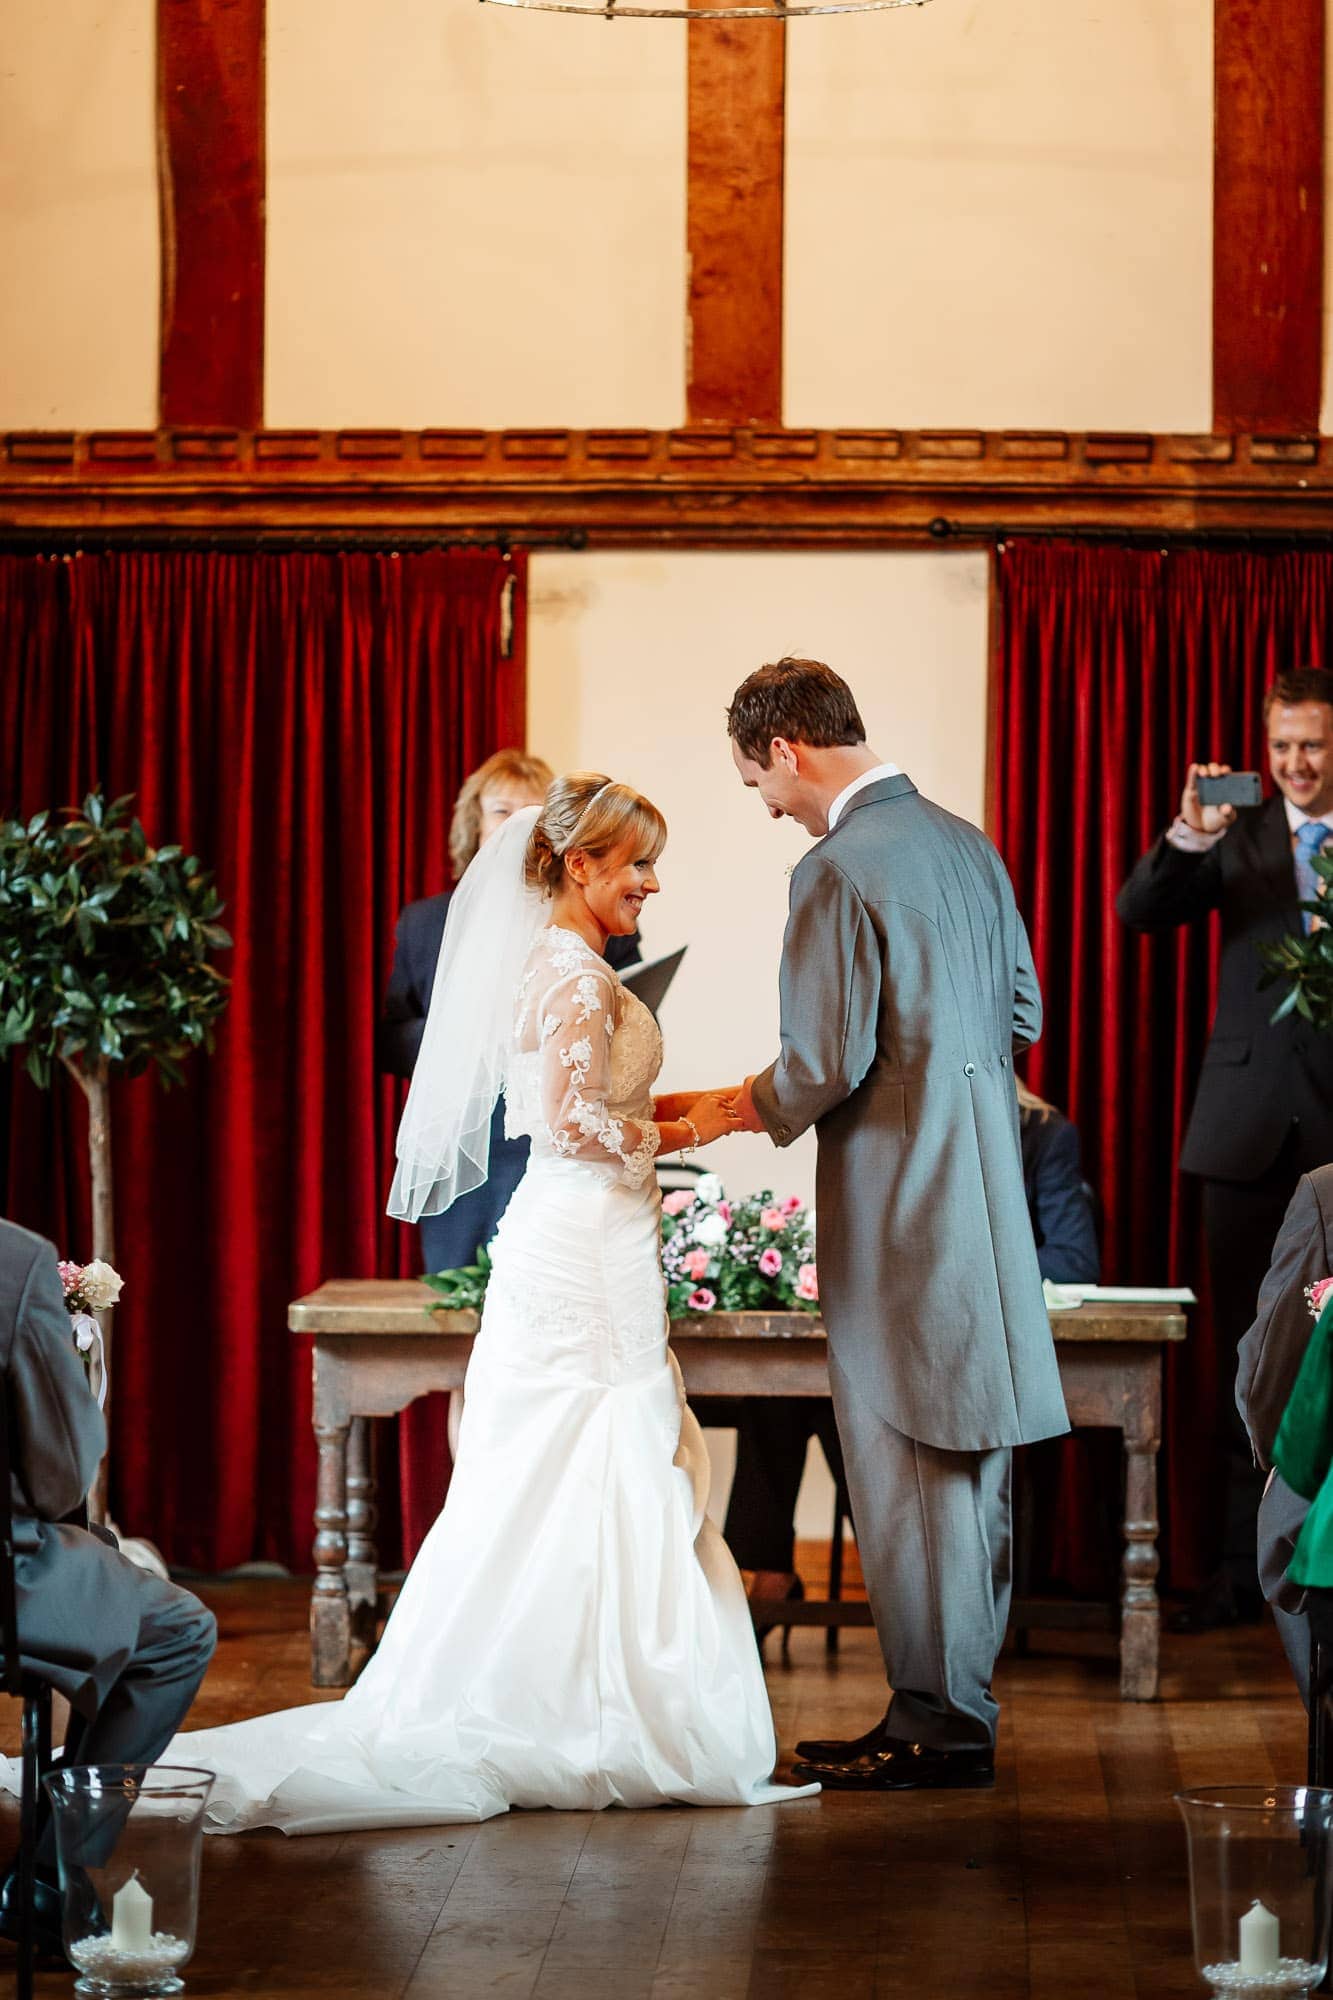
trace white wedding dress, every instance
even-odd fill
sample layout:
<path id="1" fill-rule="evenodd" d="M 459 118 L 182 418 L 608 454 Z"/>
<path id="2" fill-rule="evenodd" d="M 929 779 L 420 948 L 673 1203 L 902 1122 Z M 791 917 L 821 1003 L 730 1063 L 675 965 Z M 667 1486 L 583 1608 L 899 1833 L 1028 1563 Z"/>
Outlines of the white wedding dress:
<path id="1" fill-rule="evenodd" d="M 470 1364 L 458 1456 L 446 1503 L 408 1575 L 378 1649 L 346 1698 L 176 1737 L 161 1759 L 216 1771 L 208 1823 L 219 1832 L 269 1825 L 298 1833 L 485 1819 L 509 1808 L 756 1804 L 802 1797 L 808 1789 L 771 1785 L 776 1740 L 740 1575 L 705 1511 L 709 1460 L 667 1343 L 650 1091 L 662 1061 L 655 1019 L 576 933 L 540 929 L 523 974 L 507 1082 L 507 1129 L 531 1137 L 531 1164 L 500 1225 L 483 1320 Z"/>

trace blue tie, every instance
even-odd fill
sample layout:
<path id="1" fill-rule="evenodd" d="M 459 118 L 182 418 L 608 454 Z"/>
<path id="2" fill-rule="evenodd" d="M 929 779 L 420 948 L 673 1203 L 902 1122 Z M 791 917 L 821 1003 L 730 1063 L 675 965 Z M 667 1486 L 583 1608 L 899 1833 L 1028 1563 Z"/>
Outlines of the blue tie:
<path id="1" fill-rule="evenodd" d="M 1295 872 L 1299 901 L 1304 902 L 1316 899 L 1320 880 L 1313 867 L 1314 856 L 1318 853 L 1333 830 L 1321 821 L 1306 820 L 1296 829 Z M 1307 935 L 1311 932 L 1314 920 L 1311 911 L 1302 911 L 1303 929 Z"/>

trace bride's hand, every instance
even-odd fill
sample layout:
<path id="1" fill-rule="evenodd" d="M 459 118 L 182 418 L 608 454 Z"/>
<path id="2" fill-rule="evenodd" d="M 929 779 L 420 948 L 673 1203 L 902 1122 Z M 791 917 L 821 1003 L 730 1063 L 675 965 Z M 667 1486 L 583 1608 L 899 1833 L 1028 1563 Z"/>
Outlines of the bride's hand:
<path id="1" fill-rule="evenodd" d="M 698 1134 L 700 1144 L 707 1144 L 718 1138 L 741 1129 L 741 1120 L 735 1091 L 713 1091 L 696 1098 L 687 1115 Z"/>
<path id="2" fill-rule="evenodd" d="M 653 1113 L 655 1121 L 662 1123 L 678 1121 L 690 1115 L 694 1105 L 704 1093 L 697 1091 L 666 1093 L 653 1099 Z"/>

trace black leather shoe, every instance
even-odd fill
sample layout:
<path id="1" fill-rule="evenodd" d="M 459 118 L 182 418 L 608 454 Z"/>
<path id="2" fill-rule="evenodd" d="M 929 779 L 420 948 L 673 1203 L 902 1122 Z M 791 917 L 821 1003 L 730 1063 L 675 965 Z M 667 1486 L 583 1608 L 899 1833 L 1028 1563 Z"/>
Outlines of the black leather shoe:
<path id="1" fill-rule="evenodd" d="M 796 1763 L 792 1776 L 803 1782 L 815 1781 L 832 1790 L 899 1791 L 917 1789 L 989 1789 L 995 1785 L 994 1753 L 989 1749 L 945 1751 L 885 1735 L 879 1745 L 853 1761 L 820 1763 L 815 1761 Z"/>
<path id="2" fill-rule="evenodd" d="M 863 1736 L 850 1740 L 828 1739 L 800 1739 L 795 1746 L 795 1757 L 812 1763 L 826 1764 L 837 1763 L 853 1763 L 868 1753 L 877 1749 L 889 1738 L 887 1713 Z"/>
<path id="3" fill-rule="evenodd" d="M 35 1953 L 42 1959 L 68 1965 L 63 1943 L 63 1905 L 58 1883 L 39 1873 L 35 1881 L 32 1932 Z M 11 1869 L 0 1885 L 0 1935 L 17 1943 L 19 1935 L 19 1879 L 16 1867 Z"/>

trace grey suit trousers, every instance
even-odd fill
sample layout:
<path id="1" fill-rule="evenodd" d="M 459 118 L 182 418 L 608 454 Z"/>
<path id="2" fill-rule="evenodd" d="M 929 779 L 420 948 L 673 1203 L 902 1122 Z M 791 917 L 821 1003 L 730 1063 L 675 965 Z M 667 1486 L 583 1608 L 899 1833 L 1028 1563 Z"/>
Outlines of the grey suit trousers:
<path id="1" fill-rule="evenodd" d="M 862 1569 L 892 1693 L 887 1723 L 892 1734 L 943 1750 L 994 1747 L 998 1709 L 989 1683 L 1004 1636 L 1011 1592 L 1010 1450 L 965 1451 L 937 1448 L 905 1436 L 872 1411 L 831 1355 L 829 1371 Z"/>

